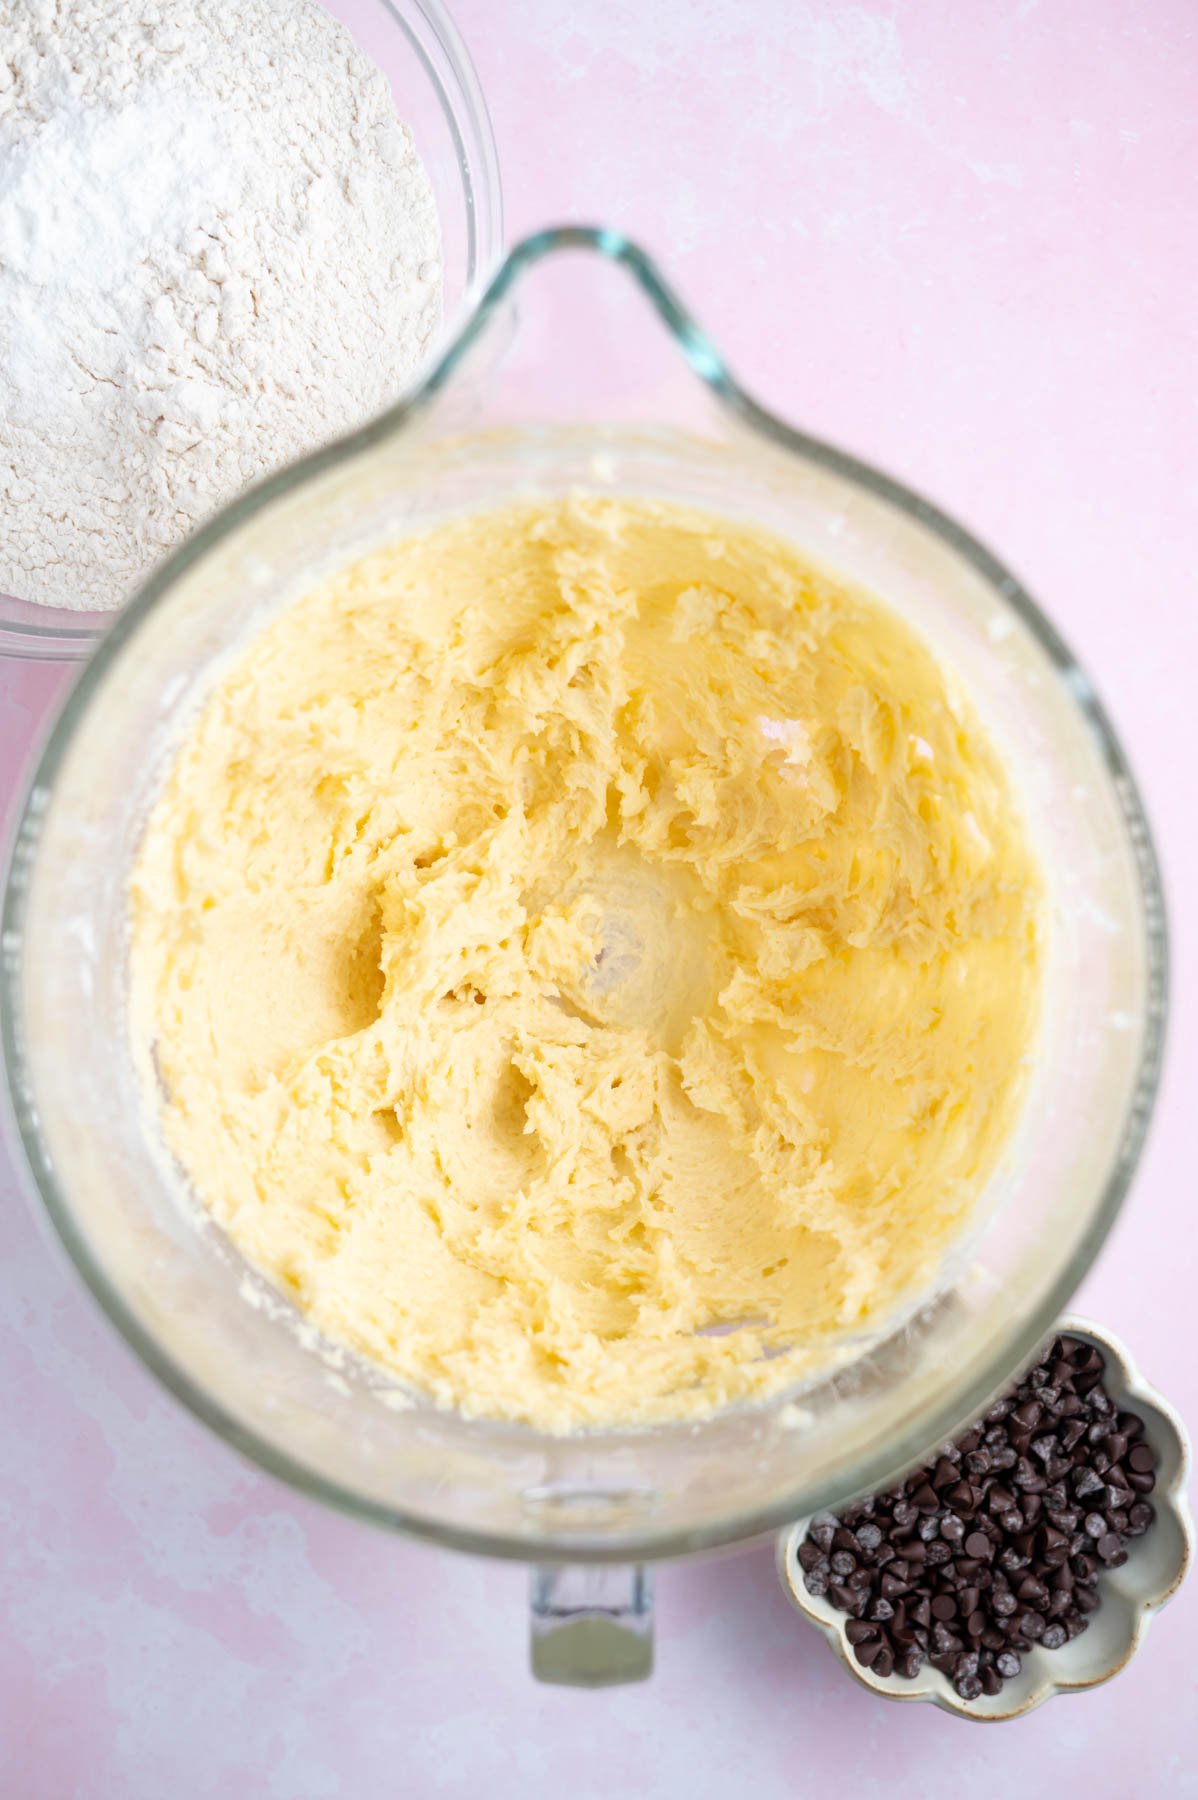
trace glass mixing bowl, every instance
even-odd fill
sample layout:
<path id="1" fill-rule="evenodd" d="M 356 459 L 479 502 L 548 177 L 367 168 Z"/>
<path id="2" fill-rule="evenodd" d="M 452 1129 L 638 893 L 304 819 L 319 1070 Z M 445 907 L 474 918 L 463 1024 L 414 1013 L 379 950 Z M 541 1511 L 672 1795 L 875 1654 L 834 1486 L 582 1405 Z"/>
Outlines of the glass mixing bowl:
<path id="1" fill-rule="evenodd" d="M 502 201 L 497 151 L 481 88 L 463 41 L 440 0 L 321 0 L 329 12 L 336 16 L 390 82 L 398 115 L 409 127 L 433 189 L 441 225 L 443 272 L 443 319 L 452 330 L 498 259 L 503 243 Z M 0 656 L 39 661 L 73 661 L 85 657 L 114 620 L 115 611 L 87 612 L 45 606 L 0 593 Z"/>
<path id="2" fill-rule="evenodd" d="M 578 228 L 542 234 L 515 248 L 449 349 L 407 403 L 246 494 L 159 568 L 113 625 L 67 701 L 36 770 L 19 829 L 4 908 L 2 1015 L 11 1095 L 29 1166 L 53 1225 L 114 1324 L 181 1401 L 264 1468 L 350 1514 L 466 1549 L 537 1563 L 535 1661 L 545 1670 L 593 1680 L 644 1668 L 636 1642 L 621 1663 L 602 1644 L 554 1642 L 561 1623 L 608 1624 L 622 1606 L 644 1638 L 646 1584 L 610 1569 L 742 1540 L 886 1481 L 983 1407 L 1045 1335 L 1101 1245 L 1129 1185 L 1154 1097 L 1163 1024 L 1166 938 L 1156 863 L 1134 782 L 1101 707 L 1071 654 L 1015 578 L 960 527 L 913 493 L 841 453 L 789 429 L 748 398 L 642 254 L 615 234 Z M 844 1345 L 838 1365 L 791 1396 L 694 1423 L 554 1438 L 520 1426 L 465 1419 L 404 1395 L 383 1373 L 298 1331 L 294 1316 L 183 1193 L 140 1104 L 126 1021 L 126 877 L 167 750 L 239 641 L 325 569 L 453 514 L 578 490 L 656 496 L 769 527 L 903 611 L 960 675 L 1011 767 L 1044 867 L 1052 923 L 1044 1023 L 1018 1133 L 978 1212 L 983 1227 L 921 1306 L 882 1337 Z"/>

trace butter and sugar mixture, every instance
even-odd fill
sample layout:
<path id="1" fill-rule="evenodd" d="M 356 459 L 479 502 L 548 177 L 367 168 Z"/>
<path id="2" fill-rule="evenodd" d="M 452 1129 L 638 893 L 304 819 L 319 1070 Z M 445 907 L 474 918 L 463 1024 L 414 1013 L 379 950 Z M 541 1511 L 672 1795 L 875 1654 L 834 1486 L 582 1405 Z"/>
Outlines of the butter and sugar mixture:
<path id="1" fill-rule="evenodd" d="M 281 614 L 237 658 L 179 747 L 150 820 L 132 884 L 134 1026 L 170 1146 L 197 1193 L 249 1258 L 276 1279 L 318 1326 L 448 1405 L 555 1429 L 691 1416 L 779 1390 L 816 1365 L 838 1334 L 876 1322 L 927 1284 L 968 1219 L 1012 1129 L 1036 1022 L 1042 965 L 1040 881 L 1005 772 L 969 707 L 923 642 L 885 606 L 809 567 L 781 540 L 736 524 L 649 502 L 578 499 L 463 519 L 364 558 Z"/>

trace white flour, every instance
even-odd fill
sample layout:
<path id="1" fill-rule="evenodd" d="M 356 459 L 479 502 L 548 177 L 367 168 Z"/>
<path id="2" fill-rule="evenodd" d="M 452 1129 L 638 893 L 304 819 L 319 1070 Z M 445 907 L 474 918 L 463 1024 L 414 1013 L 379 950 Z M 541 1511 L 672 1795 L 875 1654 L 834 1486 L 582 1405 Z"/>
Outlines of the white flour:
<path id="1" fill-rule="evenodd" d="M 70 608 L 116 607 L 145 570 L 214 508 L 264 472 L 364 419 L 394 399 L 421 360 L 440 313 L 439 227 L 430 186 L 381 75 L 313 0 L 0 0 L 0 593 Z"/>

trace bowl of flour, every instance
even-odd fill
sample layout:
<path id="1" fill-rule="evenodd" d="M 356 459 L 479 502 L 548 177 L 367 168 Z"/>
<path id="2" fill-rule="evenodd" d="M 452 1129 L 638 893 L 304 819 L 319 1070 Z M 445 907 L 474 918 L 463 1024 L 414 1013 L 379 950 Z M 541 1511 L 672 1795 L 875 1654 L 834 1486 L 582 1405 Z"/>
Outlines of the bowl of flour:
<path id="1" fill-rule="evenodd" d="M 84 655 L 146 573 L 202 520 L 256 480 L 391 405 L 422 371 L 446 321 L 451 322 L 501 246 L 501 203 L 493 138 L 476 78 L 453 25 L 436 4 L 357 0 L 79 0 L 64 10 L 44 0 L 0 0 L 0 653 L 52 660 Z"/>

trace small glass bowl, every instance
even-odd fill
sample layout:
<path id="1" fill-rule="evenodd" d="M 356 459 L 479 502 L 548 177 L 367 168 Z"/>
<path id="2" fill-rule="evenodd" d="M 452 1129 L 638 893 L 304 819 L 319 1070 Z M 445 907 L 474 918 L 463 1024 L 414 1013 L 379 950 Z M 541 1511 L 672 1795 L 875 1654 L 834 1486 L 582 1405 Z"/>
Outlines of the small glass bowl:
<path id="1" fill-rule="evenodd" d="M 442 231 L 443 331 L 453 328 L 501 253 L 503 240 L 502 202 L 498 159 L 490 120 L 475 70 L 458 31 L 439 0 L 321 0 L 390 81 L 398 116 L 409 126 L 435 195 Z M 85 611 L 44 606 L 0 593 L 0 657 L 47 662 L 76 661 L 87 656 L 121 610 Z"/>
<path id="2" fill-rule="evenodd" d="M 1177 1592 L 1193 1559 L 1193 1528 L 1187 1501 L 1190 1449 L 1186 1430 L 1173 1408 L 1139 1373 L 1126 1347 L 1113 1335 L 1074 1315 L 1061 1319 L 1056 1329 L 1094 1345 L 1106 1360 L 1104 1383 L 1118 1410 L 1135 1412 L 1144 1419 L 1146 1439 L 1158 1452 L 1157 1484 L 1150 1497 L 1157 1517 L 1149 1530 L 1129 1544 L 1127 1562 L 1117 1569 L 1104 1570 L 1099 1578 L 1102 1603 L 1083 1634 L 1054 1651 L 1035 1647 L 1023 1656 L 1021 1672 L 995 1695 L 968 1701 L 959 1696 L 946 1675 L 926 1664 L 916 1678 L 880 1677 L 857 1662 L 845 1633 L 846 1615 L 806 1589 L 797 1555 L 812 1521 L 802 1518 L 778 1539 L 778 1567 L 782 1584 L 799 1613 L 819 1629 L 847 1669 L 864 1686 L 882 1697 L 902 1701 L 928 1701 L 948 1712 L 976 1722 L 996 1722 L 1022 1716 L 1056 1695 L 1086 1691 L 1120 1673 L 1141 1646 L 1152 1618 Z"/>

